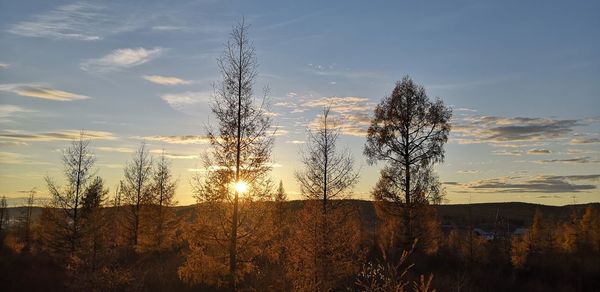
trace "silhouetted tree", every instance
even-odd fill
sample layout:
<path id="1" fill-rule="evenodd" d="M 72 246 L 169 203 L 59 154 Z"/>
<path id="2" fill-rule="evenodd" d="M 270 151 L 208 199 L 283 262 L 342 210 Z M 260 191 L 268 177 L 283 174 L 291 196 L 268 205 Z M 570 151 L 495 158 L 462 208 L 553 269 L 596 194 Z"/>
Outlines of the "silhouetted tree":
<path id="1" fill-rule="evenodd" d="M 367 135 L 367 140 L 364 151 L 370 165 L 382 160 L 387 163 L 381 171 L 381 177 L 375 188 L 373 195 L 375 200 L 384 204 L 376 204 L 390 214 L 399 215 L 403 217 L 404 241 L 406 247 L 413 242 L 414 236 L 413 231 L 414 211 L 417 206 L 427 204 L 429 200 L 439 201 L 440 188 L 438 179 L 433 173 L 432 167 L 434 163 L 442 162 L 444 158 L 444 150 L 443 146 L 447 141 L 450 128 L 451 109 L 446 107 L 440 99 L 430 100 L 423 87 L 415 84 L 407 75 L 395 87 L 391 94 L 383 99 L 376 108 Z"/>
<path id="2" fill-rule="evenodd" d="M 324 291 L 339 289 L 340 281 L 356 272 L 355 256 L 360 230 L 353 220 L 350 209 L 340 203 L 340 200 L 349 198 L 352 187 L 357 183 L 359 173 L 354 170 L 354 162 L 348 150 L 341 150 L 336 146 L 340 131 L 337 121 L 330 116 L 330 108 L 325 108 L 309 132 L 307 147 L 302 152 L 302 161 L 305 167 L 300 171 L 296 172 L 296 177 L 300 185 L 302 195 L 306 200 L 304 209 L 299 215 L 299 222 L 291 243 L 294 247 L 292 263 L 296 270 L 292 274 L 296 289 L 301 288 L 305 290 Z"/>
<path id="3" fill-rule="evenodd" d="M 46 177 L 46 181 L 51 198 L 49 207 L 56 209 L 51 217 L 56 225 L 58 225 L 60 234 L 55 234 L 68 242 L 69 252 L 73 253 L 76 252 L 79 246 L 81 222 L 80 210 L 82 203 L 82 194 L 88 182 L 94 174 L 93 168 L 95 161 L 94 154 L 90 151 L 89 146 L 90 140 L 85 140 L 85 132 L 81 131 L 79 139 L 72 142 L 71 146 L 66 149 L 63 153 L 63 163 L 64 171 L 67 181 L 67 185 L 61 188 L 50 177 Z"/>
<path id="4" fill-rule="evenodd" d="M 23 236 L 22 235 L 24 246 L 24 252 L 30 252 L 32 248 L 32 244 L 33 238 L 32 234 L 33 214 L 33 207 L 35 203 L 35 196 L 36 192 L 34 187 L 34 189 L 30 190 L 28 196 L 26 200 L 25 207 L 21 216 L 21 220 Z"/>
<path id="5" fill-rule="evenodd" d="M 0 233 L 2 232 L 4 228 L 5 222 L 7 222 L 8 213 L 7 210 L 7 203 L 6 196 L 2 196 L 2 197 L 0 200 Z"/>
<path id="6" fill-rule="evenodd" d="M 132 159 L 126 166 L 124 170 L 125 180 L 122 186 L 123 198 L 130 208 L 130 212 L 127 215 L 127 223 L 130 235 L 130 244 L 134 249 L 139 250 L 141 226 L 143 217 L 142 211 L 143 207 L 147 205 L 150 201 L 150 193 L 153 162 L 145 142 L 142 142 L 137 151 L 133 154 Z"/>
<path id="7" fill-rule="evenodd" d="M 105 236 L 107 235 L 105 213 L 103 209 L 104 203 L 108 194 L 109 190 L 104 188 L 104 183 L 103 179 L 96 176 L 86 189 L 84 193 L 81 213 L 83 221 L 83 245 L 85 248 L 86 257 L 85 259 L 92 270 L 96 270 L 98 263 L 98 257 L 106 242 Z"/>
<path id="8" fill-rule="evenodd" d="M 171 163 L 167 158 L 163 150 L 155 166 L 155 168 L 150 192 L 152 197 L 152 211 L 151 215 L 153 240 L 154 249 L 161 250 L 166 249 L 173 240 L 176 229 L 176 219 L 172 207 L 177 204 L 174 198 L 176 187 L 176 181 L 173 179 L 170 167 Z"/>
<path id="9" fill-rule="evenodd" d="M 257 101 L 254 95 L 254 83 L 257 73 L 257 64 L 253 45 L 248 36 L 248 25 L 243 21 L 234 27 L 223 54 L 218 60 L 218 67 L 223 79 L 216 87 L 212 108 L 218 124 L 216 128 L 209 128 L 208 133 L 211 149 L 203 156 L 202 163 L 207 172 L 195 178 L 193 184 L 195 195 L 201 206 L 198 212 L 198 219 L 188 237 L 192 249 L 187 261 L 179 271 L 184 280 L 194 283 L 202 282 L 212 284 L 223 285 L 222 277 L 225 272 L 230 289 L 235 290 L 239 279 L 254 268 L 253 263 L 257 253 L 262 251 L 257 243 L 265 238 L 260 234 L 264 228 L 264 204 L 257 203 L 271 198 L 272 189 L 268 174 L 271 170 L 270 157 L 274 137 L 268 133 L 271 123 L 270 117 L 266 113 L 266 96 Z M 212 279 L 208 281 L 205 273 L 212 273 Z M 240 190 L 247 189 L 241 197 Z"/>

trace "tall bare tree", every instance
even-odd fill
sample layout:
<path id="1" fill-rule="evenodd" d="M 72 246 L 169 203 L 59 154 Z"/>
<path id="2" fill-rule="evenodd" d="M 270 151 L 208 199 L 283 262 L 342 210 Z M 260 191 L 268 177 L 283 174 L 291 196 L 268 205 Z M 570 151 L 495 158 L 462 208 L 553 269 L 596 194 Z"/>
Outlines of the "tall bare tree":
<path id="1" fill-rule="evenodd" d="M 257 201 L 262 201 L 271 196 L 271 188 L 268 174 L 271 170 L 270 157 L 274 137 L 268 133 L 271 125 L 270 117 L 266 113 L 266 94 L 261 98 L 256 98 L 254 94 L 255 79 L 257 75 L 257 64 L 254 47 L 248 35 L 249 26 L 242 20 L 233 29 L 222 56 L 216 60 L 223 80 L 216 85 L 212 109 L 218 123 L 216 128 L 209 127 L 208 133 L 211 149 L 202 159 L 203 166 L 208 172 L 196 178 L 193 183 L 197 200 L 206 210 L 202 210 L 200 221 L 196 223 L 196 230 L 191 241 L 201 241 L 197 250 L 192 250 L 187 262 L 180 270 L 180 276 L 191 282 L 202 281 L 201 272 L 192 267 L 192 262 L 199 259 L 202 253 L 204 262 L 211 259 L 214 265 L 212 272 L 221 273 L 224 267 L 219 258 L 227 257 L 227 282 L 232 290 L 236 290 L 238 278 L 250 270 L 256 251 L 256 240 L 260 238 L 257 229 L 261 227 Z M 218 246 L 227 247 L 224 255 Z"/>
<path id="2" fill-rule="evenodd" d="M 434 163 L 443 162 L 444 156 L 444 146 L 451 128 L 450 121 L 452 114 L 451 108 L 445 107 L 441 99 L 430 100 L 423 87 L 416 84 L 407 76 L 398 82 L 390 95 L 384 98 L 376 108 L 367 135 L 367 140 L 364 151 L 370 165 L 380 161 L 387 162 L 381 173 L 381 177 L 373 193 L 374 199 L 382 204 L 375 205 L 382 208 L 389 214 L 401 215 L 403 219 L 404 239 L 406 246 L 410 246 L 414 238 L 413 233 L 413 210 L 417 207 L 427 203 L 430 198 L 439 201 L 440 188 L 438 179 L 433 174 L 432 167 Z"/>
<path id="3" fill-rule="evenodd" d="M 130 245 L 135 249 L 139 249 L 140 233 L 140 226 L 142 222 L 142 209 L 150 202 L 150 192 L 153 162 L 145 142 L 142 142 L 137 151 L 133 154 L 132 159 L 126 166 L 124 170 L 125 180 L 122 186 L 123 198 L 130 208 L 127 218 L 127 223 L 130 234 Z"/>
<path id="4" fill-rule="evenodd" d="M 79 246 L 81 222 L 80 210 L 82 203 L 82 194 L 88 182 L 94 174 L 93 168 L 95 161 L 94 155 L 89 148 L 90 140 L 85 139 L 85 132 L 81 131 L 79 139 L 72 141 L 71 146 L 63 151 L 63 166 L 67 184 L 62 188 L 55 183 L 50 177 L 46 177 L 46 182 L 51 198 L 50 205 L 64 214 L 54 214 L 54 217 L 68 243 L 70 253 L 75 252 Z"/>
<path id="5" fill-rule="evenodd" d="M 330 115 L 330 108 L 325 108 L 309 132 L 307 147 L 302 152 L 302 161 L 305 167 L 296 173 L 296 177 L 300 185 L 302 196 L 306 199 L 305 208 L 300 215 L 302 219 L 302 230 L 298 230 L 294 239 L 300 247 L 295 249 L 294 261 L 296 266 L 304 266 L 307 272 L 312 272 L 311 278 L 307 278 L 308 275 L 295 275 L 303 282 L 298 282 L 295 286 L 304 286 L 307 290 L 326 291 L 339 288 L 336 283 L 342 278 L 352 273 L 353 245 L 356 241 L 355 235 L 359 233 L 357 226 L 353 226 L 349 214 L 351 210 L 339 204 L 340 200 L 349 198 L 352 187 L 357 183 L 359 174 L 354 168 L 354 162 L 350 153 L 346 150 L 339 149 L 336 144 L 340 133 L 338 122 Z"/>

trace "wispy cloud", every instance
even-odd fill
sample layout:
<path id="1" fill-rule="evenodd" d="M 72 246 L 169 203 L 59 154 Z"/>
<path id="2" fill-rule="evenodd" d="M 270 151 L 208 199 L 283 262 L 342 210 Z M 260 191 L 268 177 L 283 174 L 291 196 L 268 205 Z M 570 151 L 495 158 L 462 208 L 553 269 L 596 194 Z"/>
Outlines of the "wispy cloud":
<path id="1" fill-rule="evenodd" d="M 138 139 L 145 139 L 143 140 L 162 142 L 172 144 L 206 144 L 210 142 L 206 136 L 192 135 L 156 135 L 152 136 L 142 136 L 144 137 L 136 136 L 131 138 Z"/>
<path id="2" fill-rule="evenodd" d="M 209 101 L 211 96 L 212 96 L 212 92 L 204 91 L 206 92 L 191 92 L 187 91 L 189 92 L 166 94 L 160 97 L 166 102 L 173 108 L 177 110 L 184 110 L 188 106 Z"/>
<path id="3" fill-rule="evenodd" d="M 566 138 L 569 134 L 573 132 L 574 127 L 584 125 L 579 120 L 562 120 L 546 118 L 539 118 L 517 117 L 513 118 L 492 116 L 478 116 L 469 116 L 455 122 L 453 126 L 452 131 L 458 142 L 463 144 L 478 143 L 505 144 L 518 142 L 546 141 Z"/>
<path id="4" fill-rule="evenodd" d="M 579 144 L 595 144 L 600 143 L 600 138 L 592 137 L 574 137 L 570 142 L 570 144 L 578 145 Z"/>
<path id="5" fill-rule="evenodd" d="M 133 153 L 134 151 L 134 149 L 125 147 L 112 147 L 102 146 L 100 147 L 96 147 L 94 148 L 98 151 L 108 152 L 125 153 Z"/>
<path id="6" fill-rule="evenodd" d="M 578 157 L 574 158 L 558 159 L 538 160 L 533 162 L 542 164 L 553 163 L 559 163 L 574 164 L 595 163 L 599 163 L 600 161 L 596 160 L 594 160 L 590 157 Z"/>
<path id="7" fill-rule="evenodd" d="M 0 105 L 0 118 L 5 118 L 13 116 L 16 114 L 22 113 L 35 112 L 32 110 L 26 109 L 22 107 L 14 105 L 2 104 L 4 105 Z"/>
<path id="8" fill-rule="evenodd" d="M 10 67 L 10 65 L 6 63 L 0 63 L 0 69 L 4 69 Z"/>
<path id="9" fill-rule="evenodd" d="M 23 84 L 0 84 L 0 91 L 8 92 L 16 94 L 21 96 L 25 96 L 58 101 L 69 101 L 87 99 L 91 97 L 60 90 L 56 89 L 44 84 L 35 83 Z"/>
<path id="10" fill-rule="evenodd" d="M 551 152 L 551 150 L 547 149 L 531 149 L 527 151 L 527 154 L 537 155 L 541 155 L 550 154 Z"/>
<path id="11" fill-rule="evenodd" d="M 290 141 L 286 141 L 285 143 L 292 144 L 305 144 L 306 142 L 302 140 L 288 140 Z"/>
<path id="12" fill-rule="evenodd" d="M 495 193 L 569 193 L 593 190 L 597 188 L 597 184 L 577 184 L 573 181 L 597 181 L 600 175 L 595 174 L 591 175 L 569 175 L 565 176 L 543 175 L 531 177 L 506 177 L 481 180 L 459 185 L 472 191 L 479 191 Z"/>
<path id="13" fill-rule="evenodd" d="M 159 75 L 144 75 L 143 78 L 153 83 L 159 84 L 162 85 L 185 85 L 193 83 L 191 82 L 193 81 L 181 79 L 176 77 L 163 76 Z"/>
<path id="14" fill-rule="evenodd" d="M 155 149 L 157 150 L 152 150 L 150 151 L 151 153 L 156 155 L 160 155 L 164 154 L 166 158 L 173 159 L 182 159 L 189 160 L 198 159 L 200 155 L 194 154 L 189 154 L 175 153 L 168 151 L 163 152 L 163 150 L 159 149 Z"/>
<path id="15" fill-rule="evenodd" d="M 80 130 L 65 130 L 63 131 L 50 132 L 38 133 L 32 133 L 20 131 L 6 131 L 0 133 L 0 138 L 4 139 L 8 139 L 22 141 L 53 141 L 70 140 L 79 139 L 80 135 Z M 118 138 L 111 133 L 103 131 L 85 131 L 85 138 L 95 140 L 113 140 Z"/>
<path id="16" fill-rule="evenodd" d="M 49 164 L 46 162 L 35 160 L 30 156 L 22 153 L 4 152 L 0 152 L 0 164 L 35 164 L 33 165 L 42 164 Z"/>
<path id="17" fill-rule="evenodd" d="M 105 11 L 108 9 L 98 2 L 94 3 L 77 2 L 71 4 L 63 5 L 47 12 L 35 15 L 28 20 L 18 22 L 11 26 L 6 30 L 10 33 L 22 36 L 47 38 L 61 40 L 96 41 L 102 39 L 107 36 L 134 30 L 141 26 L 140 21 L 133 21 L 129 18 L 122 15 L 118 15 L 116 11 Z"/>
<path id="18" fill-rule="evenodd" d="M 106 72 L 128 68 L 140 65 L 159 57 L 166 50 L 163 48 L 157 47 L 150 49 L 141 48 L 141 47 L 139 48 L 128 48 L 116 49 L 106 56 L 96 59 L 90 59 L 82 62 L 80 66 L 83 71 Z"/>

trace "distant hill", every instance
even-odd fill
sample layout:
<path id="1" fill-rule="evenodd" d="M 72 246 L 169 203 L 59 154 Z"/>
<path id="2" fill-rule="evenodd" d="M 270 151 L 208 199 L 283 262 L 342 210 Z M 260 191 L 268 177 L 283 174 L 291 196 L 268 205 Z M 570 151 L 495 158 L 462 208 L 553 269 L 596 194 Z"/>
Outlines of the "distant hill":
<path id="1" fill-rule="evenodd" d="M 442 205 L 436 206 L 438 217 L 442 225 L 462 227 L 468 226 L 471 221 L 475 226 L 491 228 L 493 226 L 497 216 L 510 224 L 511 230 L 517 227 L 530 226 L 535 210 L 539 210 L 547 217 L 566 219 L 574 212 L 582 212 L 586 207 L 591 206 L 600 211 L 600 203 L 595 203 L 560 206 L 552 206 L 537 204 L 517 202 L 508 202 L 504 203 L 492 203 L 460 204 Z M 377 222 L 375 211 L 371 201 L 359 200 L 348 200 L 347 203 L 356 207 L 364 226 L 368 228 L 373 228 Z M 189 220 L 194 217 L 195 205 L 173 207 L 178 216 L 184 216 Z M 13 219 L 19 218 L 24 211 L 25 207 L 12 207 L 7 210 L 9 215 Z M 299 210 L 302 206 L 304 201 L 298 200 L 288 202 L 291 210 Z M 32 216 L 37 217 L 42 213 L 43 207 L 34 207 Z"/>

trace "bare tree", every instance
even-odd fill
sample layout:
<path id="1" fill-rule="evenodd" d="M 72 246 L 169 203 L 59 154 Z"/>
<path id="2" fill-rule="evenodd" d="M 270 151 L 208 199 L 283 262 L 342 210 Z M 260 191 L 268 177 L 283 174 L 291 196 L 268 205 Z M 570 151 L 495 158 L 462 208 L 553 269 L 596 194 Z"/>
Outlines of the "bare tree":
<path id="1" fill-rule="evenodd" d="M 296 248 L 295 265 L 313 267 L 305 270 L 313 272 L 312 279 L 304 279 L 302 283 L 296 285 L 307 286 L 318 291 L 327 291 L 331 289 L 336 289 L 336 281 L 352 273 L 352 244 L 357 240 L 351 235 L 356 235 L 358 228 L 352 225 L 349 214 L 350 210 L 346 208 L 342 208 L 336 203 L 343 199 L 349 198 L 352 187 L 357 183 L 359 173 L 354 170 L 354 162 L 350 153 L 346 150 L 339 150 L 336 145 L 340 130 L 338 124 L 330 115 L 330 108 L 325 108 L 322 114 L 309 132 L 307 147 L 302 152 L 302 161 L 305 168 L 295 174 L 300 186 L 302 196 L 306 199 L 304 212 L 300 214 L 303 221 L 302 226 L 303 230 L 299 230 L 294 238 L 301 248 Z M 299 275 L 295 277 L 304 278 L 308 275 Z M 303 254 L 302 249 L 310 251 Z M 318 209 L 317 204 L 321 205 Z"/>
<path id="2" fill-rule="evenodd" d="M 203 281 L 200 272 L 190 263 L 203 253 L 203 260 L 215 260 L 212 272 L 221 274 L 223 266 L 219 258 L 228 257 L 227 270 L 227 277 L 230 288 L 235 291 L 237 284 L 237 279 L 251 267 L 256 250 L 257 230 L 261 226 L 258 209 L 261 205 L 253 202 L 266 200 L 271 194 L 271 186 L 268 177 L 271 167 L 269 162 L 274 137 L 268 133 L 271 123 L 270 117 L 266 114 L 266 91 L 261 100 L 254 97 L 254 85 L 257 74 L 257 65 L 254 47 L 248 36 L 248 25 L 243 21 L 234 27 L 222 56 L 217 61 L 222 80 L 215 88 L 212 110 L 217 120 L 217 127 L 208 129 L 211 150 L 202 158 L 202 163 L 207 172 L 195 178 L 193 184 L 198 202 L 208 209 L 199 214 L 204 223 L 197 222 L 195 234 L 189 240 L 198 241 L 203 250 L 192 250 L 187 262 L 180 270 L 180 275 L 189 282 Z M 218 246 L 227 248 L 224 256 Z"/>
<path id="3" fill-rule="evenodd" d="M 130 245 L 135 249 L 139 249 L 140 226 L 142 219 L 142 208 L 149 203 L 150 198 L 149 196 L 150 192 L 153 162 L 145 142 L 142 142 L 137 151 L 133 154 L 132 159 L 126 166 L 124 170 L 125 181 L 122 186 L 122 190 L 125 202 L 129 205 L 130 211 L 127 217 L 127 222 L 130 234 Z"/>
<path id="4" fill-rule="evenodd" d="M 64 214 L 55 214 L 56 223 L 60 225 L 63 230 L 63 234 L 69 245 L 69 251 L 72 253 L 76 251 L 79 245 L 81 222 L 79 214 L 82 202 L 82 193 L 91 177 L 94 175 L 93 167 L 95 162 L 94 154 L 90 151 L 89 146 L 90 140 L 85 140 L 85 132 L 81 131 L 79 139 L 72 142 L 71 146 L 66 149 L 63 153 L 63 163 L 64 173 L 68 184 L 62 188 L 55 183 L 50 177 L 46 177 L 46 181 L 51 198 L 51 207 L 61 210 Z"/>
<path id="5" fill-rule="evenodd" d="M 433 174 L 432 167 L 434 163 L 442 162 L 444 158 L 444 150 L 443 146 L 447 141 L 450 128 L 451 109 L 446 107 L 440 99 L 430 100 L 423 87 L 416 84 L 407 76 L 397 83 L 391 95 L 384 98 L 376 108 L 367 136 L 367 140 L 364 151 L 371 165 L 381 160 L 387 163 L 381 172 L 381 177 L 373 193 L 375 200 L 383 203 L 375 205 L 384 208 L 386 212 L 403 216 L 404 240 L 407 246 L 413 242 L 413 216 L 412 211 L 418 206 L 426 203 L 433 198 L 438 202 L 440 191 L 439 182 Z"/>

